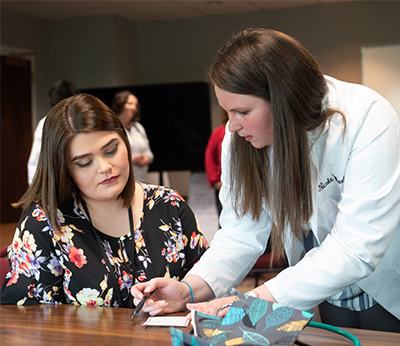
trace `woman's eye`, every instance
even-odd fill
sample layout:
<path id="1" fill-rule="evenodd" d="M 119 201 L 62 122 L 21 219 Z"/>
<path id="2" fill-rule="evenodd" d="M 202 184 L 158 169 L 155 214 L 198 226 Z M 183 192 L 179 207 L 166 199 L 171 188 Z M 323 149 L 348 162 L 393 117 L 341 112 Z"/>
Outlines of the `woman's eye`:
<path id="1" fill-rule="evenodd" d="M 76 164 L 80 167 L 85 168 L 83 167 L 88 167 L 92 162 L 92 160 L 85 162 L 76 162 Z"/>
<path id="2" fill-rule="evenodd" d="M 117 151 L 118 145 L 116 145 L 113 149 L 105 152 L 105 155 L 108 156 L 113 156 Z"/>

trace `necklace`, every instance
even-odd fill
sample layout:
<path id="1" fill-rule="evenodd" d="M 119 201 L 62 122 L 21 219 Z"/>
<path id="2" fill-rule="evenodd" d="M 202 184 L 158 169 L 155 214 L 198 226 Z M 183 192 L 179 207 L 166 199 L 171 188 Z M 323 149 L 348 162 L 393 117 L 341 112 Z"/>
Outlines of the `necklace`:
<path id="1" fill-rule="evenodd" d="M 117 279 L 114 272 L 111 272 L 111 269 L 114 268 L 105 252 L 104 247 L 101 242 L 101 239 L 93 224 L 85 201 L 81 198 L 81 202 L 90 224 L 95 237 L 99 248 L 106 263 L 107 269 L 110 274 L 111 279 L 113 283 L 114 290 L 116 293 L 122 307 L 127 307 L 129 308 L 133 307 L 133 299 L 128 299 L 128 305 L 124 306 L 124 300 L 122 296 L 120 287 L 118 284 Z M 132 207 L 130 206 L 128 210 L 130 231 L 131 237 L 133 243 L 132 250 L 131 265 L 132 263 L 132 272 L 125 258 L 121 245 L 121 239 L 118 241 L 121 252 L 121 255 L 129 271 L 132 275 L 132 284 L 134 283 L 135 277 L 134 263 L 135 255 L 134 231 L 133 224 L 133 220 Z M 128 298 L 132 298 L 129 293 Z"/>

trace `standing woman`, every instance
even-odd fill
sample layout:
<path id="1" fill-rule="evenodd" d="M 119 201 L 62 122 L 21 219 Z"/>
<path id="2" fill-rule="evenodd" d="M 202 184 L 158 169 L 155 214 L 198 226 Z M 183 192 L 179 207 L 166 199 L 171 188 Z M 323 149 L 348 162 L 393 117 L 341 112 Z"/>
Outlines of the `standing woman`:
<path id="1" fill-rule="evenodd" d="M 71 82 L 64 80 L 57 80 L 49 91 L 49 102 L 51 107 L 53 107 L 59 102 L 64 99 L 69 97 L 81 93 Z M 36 127 L 34 134 L 34 138 L 31 149 L 30 155 L 28 161 L 27 167 L 28 173 L 28 183 L 30 184 L 32 181 L 35 173 L 40 153 L 42 133 L 45 116 L 39 122 Z"/>
<path id="2" fill-rule="evenodd" d="M 7 256 L 12 270 L 6 277 L 1 290 L 0 298 L 1 304 L 31 305 L 41 303 L 127 307 L 133 307 L 133 297 L 129 294 L 133 282 L 142 282 L 158 276 L 180 280 L 197 261 L 208 247 L 193 213 L 178 192 L 162 187 L 143 184 L 134 180 L 129 142 L 124 128 L 115 113 L 94 96 L 82 94 L 60 101 L 49 113 L 44 124 L 41 151 L 36 175 L 23 197 L 14 206 L 24 209 Z"/>
<path id="3" fill-rule="evenodd" d="M 133 95 L 130 91 L 126 90 L 120 92 L 115 95 L 112 104 L 112 109 L 118 116 L 125 128 L 130 143 L 132 155 L 132 161 L 134 169 L 135 179 L 142 182 L 147 182 L 147 174 L 149 166 L 154 161 L 154 156 L 151 150 L 145 129 L 140 123 L 140 106 L 137 97 Z"/>
<path id="4" fill-rule="evenodd" d="M 208 74 L 220 104 L 229 113 L 229 122 L 222 149 L 222 187 L 220 195 L 223 208 L 220 220 L 221 228 L 216 234 L 209 250 L 184 279 L 191 285 L 195 303 L 222 296 L 242 281 L 266 247 L 269 237 L 274 257 L 286 254 L 290 266 L 274 278 L 257 287 L 250 294 L 280 304 L 301 309 L 312 309 L 319 304 L 322 322 L 343 326 L 400 332 L 400 119 L 389 103 L 374 91 L 364 86 L 347 83 L 323 75 L 317 62 L 298 41 L 280 32 L 266 29 L 248 29 L 236 35 L 223 46 Z M 142 297 L 142 293 L 160 287 L 143 309 L 153 314 L 181 308 L 192 298 L 186 285 L 156 278 L 148 283 L 133 286 L 132 293 L 136 301 Z M 188 304 L 187 306 L 213 315 L 224 304 L 232 302 L 232 296 L 198 304 Z"/>

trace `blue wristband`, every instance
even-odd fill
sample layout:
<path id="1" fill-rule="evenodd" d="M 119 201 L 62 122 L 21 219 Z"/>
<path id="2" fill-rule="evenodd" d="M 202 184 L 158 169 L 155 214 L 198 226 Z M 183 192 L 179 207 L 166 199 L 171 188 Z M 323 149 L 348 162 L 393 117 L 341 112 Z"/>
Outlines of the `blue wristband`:
<path id="1" fill-rule="evenodd" d="M 191 296 L 191 302 L 189 303 L 193 303 L 194 300 L 193 291 L 190 285 L 185 281 L 180 281 L 183 283 L 184 283 L 189 287 Z"/>

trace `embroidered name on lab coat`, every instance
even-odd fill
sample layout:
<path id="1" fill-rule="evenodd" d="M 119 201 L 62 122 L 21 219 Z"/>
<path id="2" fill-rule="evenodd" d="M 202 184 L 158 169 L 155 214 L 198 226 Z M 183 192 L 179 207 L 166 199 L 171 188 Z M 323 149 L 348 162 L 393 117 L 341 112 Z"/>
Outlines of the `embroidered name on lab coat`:
<path id="1" fill-rule="evenodd" d="M 321 182 L 318 186 L 318 192 L 320 192 L 324 189 L 330 184 L 335 181 L 339 184 L 343 184 L 344 180 L 344 176 L 342 179 L 338 179 L 333 173 L 332 176 L 333 177 L 329 177 L 325 180 L 327 181 Z"/>

